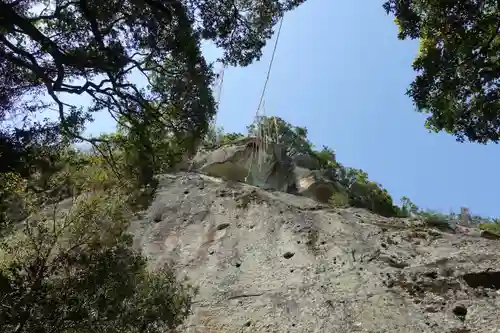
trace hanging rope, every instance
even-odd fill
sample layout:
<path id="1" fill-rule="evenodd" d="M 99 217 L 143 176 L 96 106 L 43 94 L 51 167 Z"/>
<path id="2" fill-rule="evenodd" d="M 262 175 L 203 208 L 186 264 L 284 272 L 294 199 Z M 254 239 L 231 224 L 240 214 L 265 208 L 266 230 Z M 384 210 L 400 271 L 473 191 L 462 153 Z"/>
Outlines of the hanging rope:
<path id="1" fill-rule="evenodd" d="M 263 108 L 264 98 L 271 72 L 278 43 L 280 36 L 283 23 L 283 16 L 280 19 L 278 30 L 275 41 L 270 62 L 268 68 L 265 81 L 262 90 L 257 109 L 255 115 L 255 119 L 254 121 L 258 130 L 257 136 L 264 139 L 261 141 L 265 142 L 268 135 L 267 133 L 261 133 L 262 127 L 260 123 L 261 119 L 259 116 L 259 111 Z M 222 68 L 218 78 L 218 87 L 216 97 L 216 102 L 219 106 L 221 96 L 224 77 L 224 71 L 227 65 L 223 65 L 223 68 Z M 217 114 L 215 114 L 213 122 L 215 128 Z M 190 171 L 193 165 L 193 160 L 188 170 Z M 265 110 L 262 115 L 263 117 L 265 114 Z M 258 160 L 261 159 L 259 155 Z"/>
<path id="2" fill-rule="evenodd" d="M 254 150 L 252 153 L 251 164 L 248 171 L 247 177 L 245 177 L 245 182 L 250 174 L 253 163 L 254 158 L 256 159 L 259 170 L 263 169 L 262 168 L 264 156 L 264 152 L 267 151 L 267 144 L 270 137 L 270 129 L 264 127 L 262 122 L 265 115 L 264 104 L 264 99 L 270 77 L 271 72 L 280 36 L 283 23 L 283 17 L 281 17 L 275 41 L 265 80 L 259 101 L 254 118 L 254 123 L 257 130 L 256 136 L 258 140 Z M 261 115 L 258 113 L 262 111 Z"/>
<path id="3" fill-rule="evenodd" d="M 218 84 L 217 82 L 218 87 L 216 96 L 216 100 L 217 106 L 219 106 L 222 90 L 222 88 L 224 80 L 224 75 L 226 67 L 226 65 L 223 65 L 221 71 L 220 69 L 220 73 L 218 75 Z"/>
<path id="4" fill-rule="evenodd" d="M 217 111 L 219 110 L 221 96 L 224 79 L 224 77 L 226 66 L 224 63 L 219 73 L 217 79 L 217 81 L 216 86 L 217 84 L 216 99 Z M 220 142 L 220 138 L 217 134 L 217 126 L 216 128 L 217 122 L 217 116 L 218 112 L 217 112 L 212 120 L 212 124 L 216 133 L 215 141 L 216 146 L 219 146 Z"/>
<path id="5" fill-rule="evenodd" d="M 279 39 L 281 32 L 283 21 L 283 17 L 281 17 L 279 26 L 275 41 L 273 50 L 266 77 L 259 102 L 256 112 L 256 116 L 258 116 L 258 113 L 262 105 L 267 87 L 268 82 L 270 77 L 271 70 L 273 65 L 275 55 Z"/>
<path id="6" fill-rule="evenodd" d="M 278 30 L 274 44 L 274 45 L 265 80 L 259 101 L 258 107 L 257 107 L 254 119 L 254 123 L 258 129 L 257 136 L 259 138 L 263 141 L 265 147 L 267 140 L 268 134 L 263 132 L 267 130 L 263 128 L 262 124 L 263 116 L 265 116 L 265 109 L 260 117 L 259 112 L 263 108 L 264 99 L 270 77 L 271 72 L 279 40 L 281 33 L 283 22 L 283 16 L 280 19 Z"/>

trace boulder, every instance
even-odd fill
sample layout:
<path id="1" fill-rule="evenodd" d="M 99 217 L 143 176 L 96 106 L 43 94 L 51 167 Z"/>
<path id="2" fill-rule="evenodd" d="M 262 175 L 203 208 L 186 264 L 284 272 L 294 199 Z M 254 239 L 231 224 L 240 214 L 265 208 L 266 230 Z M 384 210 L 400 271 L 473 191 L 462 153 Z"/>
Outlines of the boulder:
<path id="1" fill-rule="evenodd" d="M 207 175 L 218 177 L 227 180 L 242 182 L 265 189 L 273 189 L 285 192 L 294 181 L 293 166 L 286 154 L 284 148 L 277 144 L 264 142 L 262 139 L 255 137 L 246 137 L 219 148 L 212 151 L 203 151 L 198 153 L 193 160 L 193 169 Z"/>
<path id="2" fill-rule="evenodd" d="M 191 164 L 192 170 L 196 170 L 204 174 L 228 180 L 242 182 L 265 189 L 286 192 L 290 192 L 312 198 L 320 202 L 326 203 L 339 186 L 332 178 L 330 170 L 312 170 L 319 167 L 317 159 L 306 154 L 298 154 L 291 158 L 286 155 L 286 149 L 282 145 L 270 142 L 265 142 L 257 137 L 246 137 L 211 151 L 200 151 L 194 158 Z"/>
<path id="3" fill-rule="evenodd" d="M 480 236 L 487 239 L 496 240 L 500 240 L 500 235 L 491 232 L 486 230 L 481 230 L 481 232 Z"/>
<path id="4" fill-rule="evenodd" d="M 296 180 L 296 185 L 298 194 L 308 197 L 312 198 L 320 202 L 327 203 L 331 198 L 334 192 L 338 190 L 339 185 L 333 181 L 329 180 L 324 172 L 317 170 L 311 170 L 295 166 L 295 170 Z"/>
<path id="5" fill-rule="evenodd" d="M 222 178 L 228 180 L 243 182 L 246 180 L 249 174 L 249 168 L 258 148 L 257 139 L 251 138 L 245 138 L 244 140 L 240 140 L 230 145 L 223 146 L 211 151 L 199 151 L 193 159 L 192 164 L 194 169 L 208 175 Z"/>

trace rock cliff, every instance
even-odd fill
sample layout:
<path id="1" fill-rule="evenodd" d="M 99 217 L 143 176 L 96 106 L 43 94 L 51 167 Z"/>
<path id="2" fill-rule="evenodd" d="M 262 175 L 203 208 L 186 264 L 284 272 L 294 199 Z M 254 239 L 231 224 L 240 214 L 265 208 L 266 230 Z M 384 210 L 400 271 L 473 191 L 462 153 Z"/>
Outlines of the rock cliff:
<path id="1" fill-rule="evenodd" d="M 178 273 L 199 288 L 189 319 L 178 331 L 190 333 L 275 332 L 395 332 L 436 332 L 443 333 L 495 332 L 500 326 L 500 241 L 451 230 L 443 231 L 423 226 L 418 219 L 386 218 L 355 208 L 335 209 L 307 197 L 270 189 L 264 189 L 232 180 L 226 180 L 197 173 L 179 173 L 159 176 L 159 183 L 153 204 L 131 227 L 135 246 L 144 250 L 154 268 L 172 261 Z"/>

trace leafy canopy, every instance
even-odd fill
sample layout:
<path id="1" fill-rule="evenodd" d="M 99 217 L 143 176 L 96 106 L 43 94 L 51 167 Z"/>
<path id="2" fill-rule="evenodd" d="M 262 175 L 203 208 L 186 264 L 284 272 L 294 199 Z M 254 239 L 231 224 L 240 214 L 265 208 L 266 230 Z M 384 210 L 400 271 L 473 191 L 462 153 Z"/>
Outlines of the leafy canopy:
<path id="1" fill-rule="evenodd" d="M 176 327 L 189 314 L 191 300 L 194 290 L 177 280 L 173 271 L 167 267 L 154 271 L 146 270 L 146 259 L 131 247 L 131 237 L 125 233 L 130 217 L 124 196 L 112 191 L 105 193 L 100 191 L 90 195 L 80 196 L 73 201 L 69 212 L 51 209 L 33 212 L 18 228 L 3 238 L 0 244 L 0 297 L 2 301 L 0 315 L 3 332 L 9 333 L 36 332 L 129 332 L 160 333 Z"/>
<path id="2" fill-rule="evenodd" d="M 146 258 L 132 247 L 131 237 L 127 233 L 129 222 L 136 218 L 132 210 L 139 207 L 137 192 L 141 193 L 144 185 L 152 185 L 154 173 L 164 171 L 182 155 L 193 151 L 205 135 L 217 107 L 212 93 L 213 71 L 202 55 L 201 43 L 209 40 L 223 50 L 222 62 L 228 65 L 245 66 L 260 58 L 263 46 L 273 33 L 273 26 L 285 12 L 301 4 L 305 0 L 236 1 L 230 0 L 109 0 L 0 0 L 0 313 L 3 332 L 30 332 L 112 332 L 151 333 L 172 331 L 189 313 L 193 289 L 176 279 L 174 271 L 167 267 L 149 271 Z M 81 134 L 96 112 L 108 112 L 118 123 L 117 133 L 96 137 L 87 137 Z M 86 154 L 70 147 L 75 141 L 88 141 L 94 148 Z M 70 201 L 70 210 L 49 209 L 64 198 Z M 90 99 L 89 107 L 82 107 L 72 102 L 80 95 Z M 50 111 L 56 111 L 54 121 L 39 120 Z"/>
<path id="3" fill-rule="evenodd" d="M 85 137 L 81 134 L 87 122 L 99 111 L 109 112 L 135 142 L 135 149 L 143 150 L 142 155 L 154 155 L 152 137 L 148 133 L 149 127 L 163 128 L 166 133 L 174 136 L 183 149 L 192 151 L 207 130 L 209 122 L 217 110 L 211 89 L 214 73 L 201 53 L 201 43 L 206 40 L 223 49 L 222 63 L 243 67 L 260 58 L 263 46 L 273 33 L 273 27 L 282 15 L 305 1 L 303 0 L 240 1 L 226 0 L 211 1 L 199 0 L 112 0 L 103 2 L 94 0 L 1 0 L 0 5 L 0 123 L 0 136 L 10 139 L 2 143 L 4 151 L 14 150 L 19 137 L 11 135 L 20 128 L 34 136 L 47 124 L 33 125 L 33 116 L 49 111 L 55 111 L 57 120 L 52 128 L 53 136 L 62 135 L 74 140 L 85 140 L 96 146 L 103 155 L 109 153 L 110 148 L 105 146 L 97 147 L 97 143 L 107 142 L 105 138 Z M 73 96 L 83 95 L 91 100 L 90 106 L 85 108 L 72 104 Z M 22 126 L 7 126 L 7 120 L 21 119 Z M 0 164 L 5 165 L 9 162 L 2 153 Z M 41 94 L 50 97 L 43 101 Z M 143 170 L 144 175 L 152 172 Z"/>
<path id="4" fill-rule="evenodd" d="M 288 156 L 293 157 L 294 155 L 302 153 L 307 154 L 311 153 L 312 149 L 312 145 L 307 138 L 307 129 L 304 127 L 294 126 L 279 117 L 271 116 L 272 117 L 265 116 L 261 116 L 255 120 L 255 122 L 246 127 L 249 135 L 260 136 L 270 142 L 275 142 L 281 144 L 286 148 L 286 152 Z"/>
<path id="5" fill-rule="evenodd" d="M 481 143 L 498 142 L 500 138 L 500 3 L 496 0 L 454 0 L 450 1 L 436 0 L 389 0 L 384 3 L 385 10 L 395 16 L 395 21 L 399 28 L 398 38 L 403 39 L 420 39 L 420 50 L 413 63 L 413 68 L 418 73 L 407 92 L 420 112 L 428 114 L 426 126 L 436 132 L 443 130 L 456 136 L 459 141 L 468 140 Z"/>

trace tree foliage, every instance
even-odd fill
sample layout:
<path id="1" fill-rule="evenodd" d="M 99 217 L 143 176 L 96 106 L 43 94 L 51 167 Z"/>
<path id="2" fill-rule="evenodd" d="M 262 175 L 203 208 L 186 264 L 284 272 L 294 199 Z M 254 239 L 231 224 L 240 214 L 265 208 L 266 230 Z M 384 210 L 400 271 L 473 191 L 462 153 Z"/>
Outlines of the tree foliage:
<path id="1" fill-rule="evenodd" d="M 324 147 L 319 151 L 313 151 L 314 156 L 318 159 L 320 168 L 324 168 L 324 169 L 328 168 L 335 167 L 336 163 L 336 155 L 334 150 L 326 146 L 322 146 Z"/>
<path id="2" fill-rule="evenodd" d="M 131 237 L 125 233 L 130 216 L 124 196 L 112 191 L 101 192 L 75 197 L 69 211 L 50 209 L 43 211 L 35 211 L 17 228 L 1 241 L 0 248 L 0 321 L 4 332 L 160 332 L 176 327 L 189 313 L 192 291 L 190 287 L 176 280 L 173 271 L 166 267 L 158 271 L 151 272 L 146 269 L 146 261 L 142 255 L 131 248 Z"/>
<path id="3" fill-rule="evenodd" d="M 206 133 L 217 106 L 212 93 L 213 70 L 201 53 L 202 42 L 212 42 L 223 50 L 222 62 L 226 65 L 245 66 L 260 58 L 263 46 L 273 33 L 273 25 L 287 12 L 305 0 L 242 1 L 224 0 L 113 0 L 109 1 L 81 0 L 0 0 L 0 320 L 2 331 L 19 333 L 116 332 L 145 333 L 166 332 L 176 327 L 188 315 L 193 290 L 186 284 L 176 280 L 174 271 L 167 267 L 151 271 L 144 256 L 133 248 L 127 229 L 142 193 L 151 194 L 155 173 L 165 171 L 182 157 L 193 153 Z M 94 137 L 83 136 L 83 130 L 97 112 L 108 112 L 118 123 L 117 132 Z M 84 140 L 93 147 L 89 152 L 76 151 L 71 145 Z M 74 103 L 76 96 L 85 96 L 90 102 L 86 107 Z M 51 208 L 62 199 L 62 206 L 69 204 L 69 210 Z M 49 112 L 56 112 L 52 120 L 39 119 L 50 116 Z"/>
<path id="4" fill-rule="evenodd" d="M 428 128 L 437 132 L 443 130 L 456 136 L 459 141 L 468 140 L 481 143 L 496 142 L 500 139 L 500 3 L 496 0 L 458 0 L 452 1 L 430 0 L 389 0 L 384 3 L 385 10 L 395 16 L 395 21 L 399 27 L 398 38 L 403 39 L 420 39 L 420 50 L 412 66 L 418 74 L 407 92 L 419 111 L 429 114 L 426 124 Z"/>
<path id="5" fill-rule="evenodd" d="M 46 147 L 47 155 L 53 158 L 54 168 L 38 170 L 22 175 L 16 171 L 0 173 L 0 194 L 9 201 L 2 201 L 3 224 L 0 228 L 0 322 L 4 332 L 163 332 L 176 327 L 189 314 L 191 299 L 194 291 L 189 285 L 177 280 L 174 271 L 168 266 L 153 270 L 147 269 L 146 257 L 132 247 L 132 237 L 126 231 L 133 216 L 134 203 L 136 199 L 134 179 L 126 179 L 118 176 L 100 154 L 79 151 L 63 145 Z M 122 146 L 116 145 L 116 157 L 123 157 Z M 126 169 L 125 158 L 113 164 Z"/>
<path id="6" fill-rule="evenodd" d="M 20 117 L 24 120 L 43 111 L 54 110 L 57 115 L 58 132 L 72 139 L 86 140 L 93 144 L 102 142 L 104 138 L 85 138 L 81 133 L 85 125 L 97 111 L 107 112 L 138 141 L 136 149 L 147 150 L 141 153 L 151 155 L 152 138 L 148 134 L 149 127 L 161 127 L 174 136 L 183 149 L 192 151 L 206 132 L 210 120 L 215 113 L 216 107 L 211 88 L 213 77 L 211 65 L 206 62 L 201 52 L 201 41 L 210 41 L 223 50 L 222 62 L 229 65 L 245 66 L 261 56 L 263 46 L 273 33 L 273 26 L 283 14 L 301 4 L 304 0 L 277 0 L 258 2 L 224 0 L 214 1 L 186 0 L 163 1 L 157 0 L 113 0 L 105 2 L 92 0 L 56 0 L 48 2 L 39 0 L 1 0 L 0 8 L 0 122 Z M 71 97 L 79 95 L 90 97 L 91 104 L 87 109 L 71 103 Z M 47 103 L 40 99 L 41 94 L 49 97 Z M 138 82 L 141 77 L 145 84 L 141 86 Z M 3 132 L 12 132 L 2 127 Z M 35 130 L 28 125 L 27 130 Z"/>
<path id="7" fill-rule="evenodd" d="M 404 196 L 400 198 L 401 204 L 401 209 L 402 215 L 406 216 L 415 215 L 419 213 L 419 209 L 417 205 L 411 201 L 408 197 Z"/>
<path id="8" fill-rule="evenodd" d="M 281 118 L 273 116 L 271 117 L 261 116 L 253 123 L 246 127 L 249 135 L 260 136 L 269 142 L 273 142 L 278 143 L 286 147 L 286 152 L 288 156 L 292 157 L 299 153 L 310 154 L 312 150 L 312 145 L 307 138 L 307 129 L 304 127 L 294 126 Z"/>
<path id="9" fill-rule="evenodd" d="M 231 143 L 232 142 L 245 137 L 242 133 L 237 132 L 227 133 L 224 132 L 224 128 L 221 126 L 217 126 L 214 124 L 210 124 L 209 129 L 203 141 L 203 146 L 208 149 L 214 148 Z"/>
<path id="10" fill-rule="evenodd" d="M 384 189 L 382 185 L 369 180 L 368 175 L 366 172 L 360 169 L 345 167 L 339 163 L 336 163 L 334 170 L 334 177 L 342 186 L 345 191 L 347 198 L 347 203 L 351 206 L 367 209 L 383 216 L 400 216 L 400 208 L 393 204 L 393 200 L 386 189 Z"/>
<path id="11" fill-rule="evenodd" d="M 236 132 L 232 132 L 230 133 L 226 133 L 221 136 L 220 141 L 221 145 L 228 144 L 237 140 L 244 138 L 244 136 L 242 133 Z"/>

